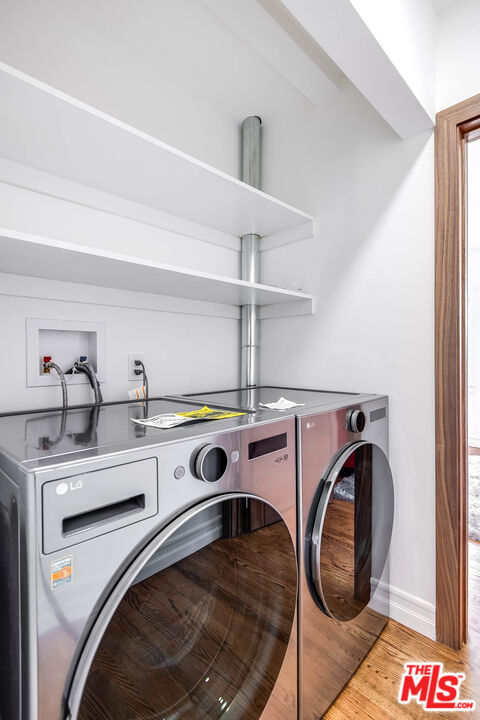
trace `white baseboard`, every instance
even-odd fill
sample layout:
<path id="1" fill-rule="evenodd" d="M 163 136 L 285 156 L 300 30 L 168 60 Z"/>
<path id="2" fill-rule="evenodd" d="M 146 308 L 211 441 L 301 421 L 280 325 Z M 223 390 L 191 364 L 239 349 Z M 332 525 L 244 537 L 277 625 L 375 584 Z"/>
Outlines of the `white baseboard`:
<path id="1" fill-rule="evenodd" d="M 381 613 L 389 617 L 429 638 L 435 639 L 435 606 L 394 586 L 379 582 L 371 603 L 371 607 Z"/>

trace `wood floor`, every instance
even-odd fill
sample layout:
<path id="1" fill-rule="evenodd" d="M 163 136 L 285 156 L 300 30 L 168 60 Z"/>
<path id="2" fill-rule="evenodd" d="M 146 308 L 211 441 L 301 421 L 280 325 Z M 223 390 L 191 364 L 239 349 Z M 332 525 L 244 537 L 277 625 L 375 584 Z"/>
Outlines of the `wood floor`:
<path id="1" fill-rule="evenodd" d="M 480 544 L 469 543 L 469 602 L 470 608 L 469 631 L 469 642 L 459 653 L 426 638 L 391 620 L 355 675 L 325 715 L 325 720 L 400 720 L 404 718 L 420 718 L 431 717 L 452 720 L 471 718 L 480 719 Z M 396 702 L 404 663 L 409 661 L 439 661 L 444 663 L 445 669 L 466 674 L 466 681 L 462 684 L 461 697 L 477 701 L 477 709 L 472 712 L 444 712 L 426 713 L 421 706 L 414 704 L 403 706 Z"/>

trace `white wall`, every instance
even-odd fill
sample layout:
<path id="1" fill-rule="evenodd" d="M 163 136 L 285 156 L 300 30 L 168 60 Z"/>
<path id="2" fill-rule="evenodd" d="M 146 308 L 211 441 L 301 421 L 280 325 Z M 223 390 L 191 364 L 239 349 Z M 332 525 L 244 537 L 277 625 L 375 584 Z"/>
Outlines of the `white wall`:
<path id="1" fill-rule="evenodd" d="M 401 138 L 408 138 L 432 128 L 434 124 L 431 110 L 433 106 L 433 50 L 435 30 L 435 15 L 430 0 L 391 0 L 387 4 L 373 0 L 296 0 L 265 0 L 270 3 L 282 4 L 291 18 L 320 46 Z"/>
<path id="2" fill-rule="evenodd" d="M 316 126 L 320 139 L 316 207 L 319 237 L 264 253 L 265 281 L 303 285 L 317 293 L 317 314 L 309 317 L 271 321 L 262 327 L 262 379 L 273 383 L 389 394 L 391 403 L 390 454 L 396 489 L 395 523 L 391 557 L 391 581 L 401 601 L 408 596 L 413 604 L 396 611 L 397 619 L 433 636 L 434 632 L 435 566 L 434 501 L 434 363 L 433 330 L 433 138 L 430 132 L 402 142 L 355 90 L 349 89 L 326 116 L 318 111 Z M 424 616 L 421 620 L 411 607 L 420 607 Z"/>
<path id="3" fill-rule="evenodd" d="M 437 40 L 437 91 L 436 107 L 439 111 L 480 93 L 480 71 L 478 61 L 478 54 L 480 31 L 480 3 L 476 0 L 458 0 L 441 12 L 438 19 Z"/>
<path id="4" fill-rule="evenodd" d="M 151 395 L 190 391 L 201 391 L 210 383 L 213 373 L 219 386 L 230 386 L 235 383 L 239 373 L 238 321 L 223 317 L 199 317 L 189 312 L 167 312 L 157 297 L 93 287 L 43 281 L 0 275 L 0 286 L 8 285 L 7 294 L 0 296 L 0 334 L 8 340 L 4 345 L 9 363 L 2 362 L 3 376 L 0 411 L 61 405 L 61 392 L 59 387 L 38 387 L 26 388 L 25 346 L 25 319 L 29 317 L 101 322 L 106 326 L 106 362 L 107 382 L 101 387 L 105 400 L 127 399 L 127 390 L 142 383 L 127 382 L 128 352 L 145 352 Z M 69 388 L 70 403 L 92 402 L 92 394 L 88 385 L 74 385 Z"/>
<path id="5" fill-rule="evenodd" d="M 435 107 L 435 89 L 434 85 L 435 69 L 435 38 L 436 22 L 434 6 L 431 0 L 372 0 L 351 0 L 352 4 L 368 26 L 383 49 L 426 110 L 433 116 Z"/>

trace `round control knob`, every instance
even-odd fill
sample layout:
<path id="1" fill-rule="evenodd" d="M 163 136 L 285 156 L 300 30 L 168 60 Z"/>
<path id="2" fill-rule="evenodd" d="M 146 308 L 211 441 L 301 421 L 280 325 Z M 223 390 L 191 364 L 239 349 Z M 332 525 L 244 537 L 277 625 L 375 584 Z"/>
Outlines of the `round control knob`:
<path id="1" fill-rule="evenodd" d="M 360 410 L 349 410 L 347 413 L 345 426 L 347 430 L 356 433 L 360 433 L 365 429 L 366 420 L 364 412 Z"/>
<path id="2" fill-rule="evenodd" d="M 206 482 L 214 482 L 218 481 L 222 478 L 226 471 L 228 463 L 228 455 L 224 448 L 220 446 L 210 444 L 203 447 L 198 453 L 195 459 L 194 464 L 195 474 L 197 478 Z"/>

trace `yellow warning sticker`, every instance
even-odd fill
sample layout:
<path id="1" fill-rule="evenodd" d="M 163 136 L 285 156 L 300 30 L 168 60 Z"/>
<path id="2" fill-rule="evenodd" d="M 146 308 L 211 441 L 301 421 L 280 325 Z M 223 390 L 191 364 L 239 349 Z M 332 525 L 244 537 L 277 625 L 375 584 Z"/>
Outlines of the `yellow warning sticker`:
<path id="1" fill-rule="evenodd" d="M 231 418 L 240 416 L 246 414 L 243 412 L 233 412 L 226 410 L 212 409 L 205 405 L 204 407 L 197 410 L 178 413 L 169 413 L 145 419 L 130 418 L 135 423 L 161 429 L 170 429 L 190 422 L 208 420 L 218 420 Z"/>
<path id="2" fill-rule="evenodd" d="M 73 575 L 73 567 L 72 556 L 68 556 L 51 562 L 51 583 L 52 589 L 56 589 L 61 586 L 66 584 L 71 583 Z"/>
<path id="3" fill-rule="evenodd" d="M 243 412 L 232 412 L 225 410 L 218 410 L 212 409 L 205 405 L 200 409 L 188 412 L 175 413 L 178 415 L 195 420 L 215 420 L 231 418 L 246 414 Z"/>

